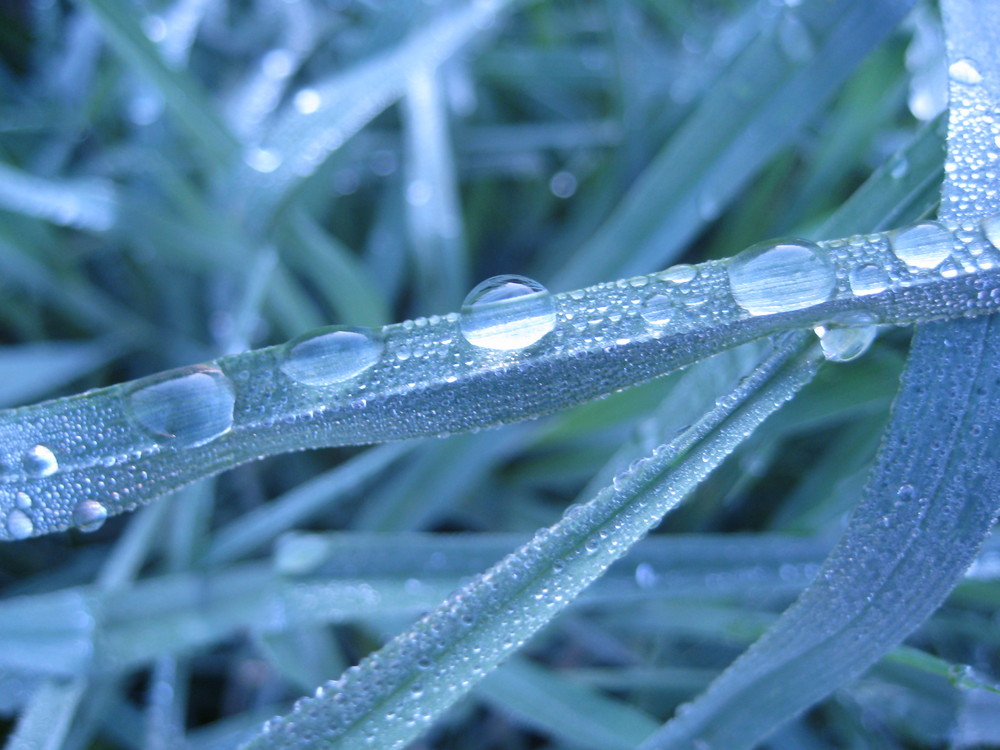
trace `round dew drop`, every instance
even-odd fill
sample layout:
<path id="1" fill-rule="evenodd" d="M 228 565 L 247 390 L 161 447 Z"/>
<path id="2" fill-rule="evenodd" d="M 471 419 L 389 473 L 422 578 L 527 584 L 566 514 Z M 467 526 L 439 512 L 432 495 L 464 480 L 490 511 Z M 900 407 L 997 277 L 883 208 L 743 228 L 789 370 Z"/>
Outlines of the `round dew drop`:
<path id="1" fill-rule="evenodd" d="M 31 476 L 39 478 L 49 476 L 55 473 L 59 468 L 57 459 L 53 453 L 48 447 L 39 444 L 27 451 L 23 459 L 22 464 L 26 473 Z"/>
<path id="2" fill-rule="evenodd" d="M 888 274 L 880 267 L 873 265 L 866 265 L 850 270 L 849 281 L 852 292 L 857 296 L 866 296 L 879 293 L 886 290 L 889 285 Z"/>
<path id="3" fill-rule="evenodd" d="M 640 310 L 641 317 L 649 324 L 655 326 L 662 326 L 667 324 L 678 315 L 678 311 L 669 295 L 657 294 L 644 301 Z"/>
<path id="4" fill-rule="evenodd" d="M 34 526 L 32 521 L 28 515 L 23 511 L 15 508 L 9 512 L 6 521 L 6 527 L 9 535 L 12 539 L 19 540 L 25 539 L 31 536 L 34 530 Z"/>
<path id="5" fill-rule="evenodd" d="M 176 371 L 143 383 L 125 396 L 126 410 L 133 421 L 158 443 L 186 447 L 196 447 L 208 443 L 232 429 L 235 392 L 233 384 L 219 369 L 205 366 L 196 366 Z"/>
<path id="6" fill-rule="evenodd" d="M 74 508 L 73 513 L 73 523 L 81 531 L 88 533 L 98 530 L 104 523 L 108 515 L 107 510 L 100 502 L 89 500 L 79 502 Z"/>
<path id="7" fill-rule="evenodd" d="M 1000 250 L 1000 215 L 995 215 L 983 219 L 981 223 L 982 230 L 986 238 L 995 249 Z"/>
<path id="8" fill-rule="evenodd" d="M 297 382 L 311 386 L 326 386 L 335 385 L 354 377 L 373 366 L 382 356 L 385 346 L 380 334 L 368 328 L 356 327 L 329 327 L 297 338 L 286 344 L 279 368 L 286 375 Z"/>
<path id="9" fill-rule="evenodd" d="M 875 338 L 877 331 L 874 318 L 863 312 L 846 314 L 835 318 L 825 325 L 817 326 L 814 330 L 820 340 L 820 345 L 826 360 L 834 362 L 847 362 L 855 359 L 866 352 Z"/>
<path id="10" fill-rule="evenodd" d="M 818 245 L 800 240 L 778 240 L 752 246 L 731 260 L 728 269 L 730 288 L 737 303 L 752 315 L 768 315 L 803 309 L 830 300 L 836 285 L 835 270 L 822 255 Z"/>
<path id="11" fill-rule="evenodd" d="M 895 255 L 909 266 L 921 269 L 934 269 L 951 255 L 953 240 L 951 233 L 941 224 L 936 222 L 924 222 L 890 233 L 889 238 L 890 245 Z"/>
<path id="12" fill-rule="evenodd" d="M 510 351 L 522 349 L 537 342 L 556 327 L 556 308 L 552 296 L 546 288 L 534 280 L 514 275 L 502 275 L 487 279 L 472 289 L 463 302 L 460 321 L 461 332 L 468 342 L 476 346 L 495 350 Z"/>

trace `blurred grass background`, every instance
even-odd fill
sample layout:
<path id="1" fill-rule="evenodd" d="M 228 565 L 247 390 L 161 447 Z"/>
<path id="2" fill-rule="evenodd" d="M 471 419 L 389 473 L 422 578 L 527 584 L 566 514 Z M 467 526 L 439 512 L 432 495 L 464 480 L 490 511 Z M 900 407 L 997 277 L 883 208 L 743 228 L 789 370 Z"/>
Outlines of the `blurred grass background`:
<path id="1" fill-rule="evenodd" d="M 277 342 L 324 324 L 372 325 L 457 309 L 472 284 L 496 273 L 525 273 L 558 291 L 683 262 L 726 256 L 769 236 L 812 236 L 876 168 L 914 178 L 905 217 L 877 217 L 888 227 L 933 211 L 940 177 L 944 86 L 943 40 L 935 9 L 923 3 L 892 33 L 848 38 L 828 18 L 858 3 L 724 0 L 527 2 L 496 18 L 460 3 L 377 0 L 181 0 L 157 2 L 35 0 L 0 4 L 0 401 L 10 407 Z M 86 534 L 72 533 L 0 546 L 0 581 L 10 617 L 35 640 L 0 634 L 0 733 L 12 732 L 17 712 L 44 704 L 63 720 L 50 747 L 222 747 L 356 661 L 466 577 L 484 569 L 533 530 L 554 522 L 623 443 L 636 436 L 674 381 L 671 377 L 538 422 L 440 441 L 287 455 L 245 466 Z M 886 334 L 863 360 L 828 370 L 742 448 L 613 573 L 449 716 L 421 746 L 438 748 L 629 747 L 707 684 L 800 590 L 830 547 L 858 495 L 897 382 L 907 342 L 906 331 Z M 905 650 L 785 729 L 768 744 L 775 748 L 974 748 L 1000 742 L 1000 712 L 987 675 L 997 674 L 996 553 L 990 548 L 971 578 Z M 363 594 L 357 580 L 375 587 L 377 603 L 337 607 Z M 343 532 L 335 536 L 281 536 L 294 531 Z M 285 610 L 269 611 L 273 591 Z"/>

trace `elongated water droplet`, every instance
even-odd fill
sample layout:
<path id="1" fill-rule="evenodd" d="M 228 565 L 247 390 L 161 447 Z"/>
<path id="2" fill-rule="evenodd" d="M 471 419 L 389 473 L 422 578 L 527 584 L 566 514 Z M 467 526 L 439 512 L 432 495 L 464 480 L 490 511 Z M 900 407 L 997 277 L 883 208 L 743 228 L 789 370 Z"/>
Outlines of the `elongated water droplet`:
<path id="1" fill-rule="evenodd" d="M 660 280 L 678 284 L 684 284 L 694 279 L 697 275 L 697 270 L 694 266 L 686 264 L 680 264 L 667 269 L 656 275 Z"/>
<path id="2" fill-rule="evenodd" d="M 868 350 L 877 333 L 874 317 L 862 312 L 841 314 L 824 325 L 814 327 L 815 333 L 819 336 L 821 348 L 826 359 L 835 362 L 847 362 L 857 358 Z"/>
<path id="3" fill-rule="evenodd" d="M 85 500 L 77 504 L 73 510 L 73 523 L 80 531 L 89 533 L 98 530 L 104 523 L 108 515 L 107 509 L 101 503 L 91 500 Z"/>
<path id="4" fill-rule="evenodd" d="M 849 281 L 852 292 L 857 296 L 865 296 L 879 293 L 888 288 L 890 281 L 886 270 L 874 265 L 864 265 L 850 270 Z"/>
<path id="5" fill-rule="evenodd" d="M 286 344 L 282 361 L 279 366 L 282 372 L 297 382 L 312 386 L 329 386 L 348 380 L 373 366 L 382 356 L 385 346 L 380 334 L 371 329 L 358 327 L 331 327 L 299 337 Z"/>
<path id="6" fill-rule="evenodd" d="M 735 257 L 729 265 L 728 272 L 731 291 L 737 303 L 752 315 L 768 315 L 806 308 L 827 301 L 833 293 L 836 282 L 835 271 L 822 255 L 818 245 L 800 240 L 780 240 L 755 245 Z"/>
<path id="7" fill-rule="evenodd" d="M 476 286 L 463 301 L 460 325 L 463 336 L 473 345 L 491 349 L 507 351 L 521 349 L 535 343 L 555 328 L 556 313 L 554 300 L 546 288 L 534 280 L 514 275 L 503 275 L 490 278 Z"/>
<path id="8" fill-rule="evenodd" d="M 15 508 L 9 512 L 6 521 L 6 527 L 10 537 L 16 540 L 20 540 L 25 539 L 31 536 L 34 530 L 34 526 L 32 521 L 28 515 L 22 510 Z"/>
<path id="9" fill-rule="evenodd" d="M 36 445 L 27 452 L 24 457 L 22 462 L 25 472 L 31 476 L 38 477 L 45 477 L 54 474 L 58 469 L 58 462 L 52 451 L 47 447 L 43 445 Z"/>
<path id="10" fill-rule="evenodd" d="M 201 446 L 228 432 L 232 428 L 235 397 L 233 383 L 218 369 L 205 366 L 198 366 L 172 372 L 141 385 L 126 396 L 126 408 L 133 421 L 159 443 L 187 447 Z"/>
<path id="11" fill-rule="evenodd" d="M 1000 250 L 1000 215 L 995 215 L 983 219 L 981 223 L 982 230 L 986 238 L 994 248 Z"/>
<path id="12" fill-rule="evenodd" d="M 965 84 L 972 85 L 979 84 L 982 80 L 982 76 L 977 65 L 974 61 L 967 59 L 963 59 L 952 63 L 949 67 L 949 75 L 954 81 Z"/>
<path id="13" fill-rule="evenodd" d="M 890 233 L 889 239 L 891 247 L 896 256 L 909 266 L 924 269 L 932 269 L 937 267 L 951 254 L 953 243 L 951 233 L 942 225 L 936 222 L 924 222 Z"/>
<path id="14" fill-rule="evenodd" d="M 658 294 L 647 299 L 642 305 L 640 312 L 641 317 L 649 324 L 655 326 L 660 326 L 665 325 L 677 316 L 678 311 L 671 297 L 666 295 Z"/>

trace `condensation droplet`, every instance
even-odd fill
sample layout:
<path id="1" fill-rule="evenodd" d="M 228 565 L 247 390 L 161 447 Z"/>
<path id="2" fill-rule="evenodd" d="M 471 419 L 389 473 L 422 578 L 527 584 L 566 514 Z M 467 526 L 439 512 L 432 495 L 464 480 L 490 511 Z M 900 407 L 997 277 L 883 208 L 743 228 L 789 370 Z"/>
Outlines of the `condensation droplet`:
<path id="1" fill-rule="evenodd" d="M 514 275 L 504 275 L 490 278 L 476 286 L 463 301 L 460 323 L 461 333 L 474 346 L 507 351 L 521 349 L 535 343 L 555 328 L 556 312 L 554 300 L 546 288 L 534 280 Z"/>
<path id="2" fill-rule="evenodd" d="M 986 238 L 994 248 L 1000 250 L 1000 215 L 994 215 L 983 219 L 981 223 L 982 230 Z"/>
<path id="3" fill-rule="evenodd" d="M 902 261 L 912 267 L 924 269 L 934 269 L 944 261 L 951 254 L 953 242 L 951 234 L 944 226 L 936 222 L 925 222 L 892 232 L 889 236 L 890 245 L 895 255 Z"/>
<path id="4" fill-rule="evenodd" d="M 865 296 L 879 293 L 888 288 L 890 280 L 886 271 L 878 266 L 870 264 L 851 269 L 849 276 L 849 282 L 852 292 L 857 296 Z"/>
<path id="5" fill-rule="evenodd" d="M 857 358 L 866 352 L 877 334 L 877 327 L 873 318 L 865 312 L 841 314 L 824 325 L 814 327 L 814 331 L 819 338 L 822 351 L 826 359 L 833 362 L 847 362 Z"/>
<path id="6" fill-rule="evenodd" d="M 659 280 L 678 284 L 686 283 L 694 279 L 697 275 L 697 270 L 693 265 L 682 264 L 671 267 L 661 272 L 657 276 Z"/>
<path id="7" fill-rule="evenodd" d="M 28 515 L 22 510 L 15 508 L 9 512 L 6 521 L 7 532 L 12 539 L 19 540 L 25 539 L 31 536 L 34 531 L 34 524 Z"/>
<path id="8" fill-rule="evenodd" d="M 33 504 L 33 502 L 30 496 L 24 492 L 17 492 L 15 498 L 15 502 L 18 508 L 22 510 L 27 510 L 31 508 Z"/>
<path id="9" fill-rule="evenodd" d="M 802 309 L 827 301 L 833 293 L 836 282 L 835 271 L 821 254 L 816 244 L 800 240 L 778 240 L 753 246 L 734 258 L 728 266 L 730 289 L 737 303 L 752 315 L 767 315 Z"/>
<path id="10" fill-rule="evenodd" d="M 310 88 L 303 88 L 296 93 L 293 99 L 293 104 L 297 111 L 302 114 L 312 114 L 319 110 L 322 103 L 322 97 L 316 89 Z"/>
<path id="11" fill-rule="evenodd" d="M 143 383 L 125 396 L 126 410 L 133 421 L 158 443 L 187 447 L 203 445 L 225 434 L 232 428 L 235 393 L 232 382 L 218 369 L 205 366 L 197 366 L 165 374 Z"/>
<path id="12" fill-rule="evenodd" d="M 284 346 L 283 358 L 279 366 L 283 373 L 297 382 L 312 386 L 327 386 L 336 384 L 354 377 L 373 366 L 383 356 L 384 342 L 380 334 L 371 329 L 359 327 L 332 327 L 309 333 L 293 340 Z"/>
<path id="13" fill-rule="evenodd" d="M 89 533 L 98 530 L 104 523 L 108 515 L 107 509 L 101 503 L 91 500 L 85 500 L 77 504 L 73 510 L 73 523 L 80 531 Z"/>
<path id="14" fill-rule="evenodd" d="M 954 81 L 965 84 L 972 85 L 979 84 L 982 80 L 982 76 L 977 65 L 974 61 L 967 59 L 963 59 L 952 63 L 949 67 L 949 75 Z"/>
<path id="15" fill-rule="evenodd" d="M 676 317 L 677 313 L 677 309 L 670 296 L 659 294 L 651 297 L 643 303 L 640 309 L 640 316 L 649 324 L 655 326 L 661 326 L 666 324 Z"/>
<path id="16" fill-rule="evenodd" d="M 47 446 L 39 444 L 27 451 L 22 460 L 22 466 L 27 474 L 34 477 L 44 477 L 49 476 L 57 472 L 59 467 L 58 462 L 54 454 Z"/>
<path id="17" fill-rule="evenodd" d="M 261 173 L 267 174 L 273 172 L 281 165 L 282 159 L 277 153 L 267 149 L 254 147 L 248 150 L 244 157 L 245 163 L 253 169 Z"/>

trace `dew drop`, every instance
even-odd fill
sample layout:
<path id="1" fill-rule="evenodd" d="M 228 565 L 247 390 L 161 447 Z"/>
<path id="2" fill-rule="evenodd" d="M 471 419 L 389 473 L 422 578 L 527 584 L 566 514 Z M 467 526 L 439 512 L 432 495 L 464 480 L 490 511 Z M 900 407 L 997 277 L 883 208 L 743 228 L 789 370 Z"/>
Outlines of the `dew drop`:
<path id="1" fill-rule="evenodd" d="M 865 296 L 880 293 L 889 287 L 889 275 L 880 267 L 873 265 L 864 265 L 849 271 L 849 282 L 852 292 L 857 296 Z"/>
<path id="2" fill-rule="evenodd" d="M 537 282 L 521 276 L 511 275 L 501 275 L 485 280 L 474 288 L 463 302 L 460 326 L 463 336 L 473 345 L 491 349 L 508 351 L 521 349 L 535 343 L 555 328 L 556 313 L 554 300 L 546 288 Z"/>
<path id="3" fill-rule="evenodd" d="M 818 245 L 800 240 L 780 240 L 757 244 L 749 248 L 734 258 L 729 265 L 728 272 L 731 291 L 737 303 L 753 315 L 768 315 L 806 308 L 827 301 L 834 291 L 836 280 L 835 269 L 821 256 Z"/>
<path id="4" fill-rule="evenodd" d="M 680 264 L 667 269 L 657 275 L 660 280 L 678 284 L 686 283 L 694 279 L 697 275 L 697 270 L 694 266 L 685 264 Z"/>
<path id="5" fill-rule="evenodd" d="M 979 84 L 982 80 L 982 76 L 975 62 L 968 59 L 963 59 L 952 63 L 949 67 L 949 75 L 955 82 L 971 85 Z"/>
<path id="6" fill-rule="evenodd" d="M 85 500 L 77 504 L 73 510 L 73 523 L 80 531 L 88 533 L 98 530 L 104 523 L 108 515 L 107 509 L 101 503 L 91 500 Z"/>
<path id="7" fill-rule="evenodd" d="M 385 346 L 380 334 L 371 329 L 359 327 L 329 327 L 294 339 L 285 345 L 282 360 L 279 367 L 284 374 L 296 381 L 311 386 L 325 386 L 334 385 L 354 377 L 371 367 L 381 358 Z"/>
<path id="8" fill-rule="evenodd" d="M 31 497 L 24 492 L 17 492 L 15 498 L 15 502 L 18 508 L 22 510 L 27 510 L 32 507 L 33 503 Z"/>
<path id="9" fill-rule="evenodd" d="M 890 246 L 897 257 L 909 266 L 924 269 L 934 269 L 944 261 L 951 254 L 953 239 L 950 232 L 942 225 L 936 222 L 924 222 L 893 232 L 889 235 Z"/>
<path id="10" fill-rule="evenodd" d="M 261 173 L 266 174 L 273 172 L 281 165 L 282 161 L 281 156 L 273 151 L 267 149 L 255 147 L 250 149 L 245 153 L 244 158 L 245 163 L 253 169 Z"/>
<path id="11" fill-rule="evenodd" d="M 22 510 L 15 508 L 9 512 L 6 521 L 6 526 L 8 533 L 12 539 L 19 540 L 25 539 L 31 536 L 34 530 L 34 526 L 32 521 L 28 515 Z"/>
<path id="12" fill-rule="evenodd" d="M 640 316 L 649 324 L 655 326 L 660 326 L 665 325 L 677 316 L 677 310 L 671 298 L 666 295 L 659 294 L 651 297 L 644 302 L 640 309 Z"/>
<path id="13" fill-rule="evenodd" d="M 821 348 L 826 359 L 833 362 L 846 362 L 856 359 L 868 350 L 877 333 L 877 327 L 873 318 L 868 314 L 860 312 L 840 315 L 826 324 L 813 328 L 819 338 Z"/>
<path id="14" fill-rule="evenodd" d="M 994 248 L 1000 250 L 1000 215 L 994 215 L 983 219 L 981 224 L 982 230 L 986 238 Z"/>
<path id="15" fill-rule="evenodd" d="M 45 477 L 54 474 L 59 468 L 57 459 L 53 453 L 48 447 L 39 444 L 30 449 L 25 455 L 22 461 L 22 464 L 26 473 L 34 477 Z"/>
<path id="16" fill-rule="evenodd" d="M 205 366 L 197 366 L 168 373 L 143 384 L 126 395 L 126 409 L 133 421 L 159 443 L 187 447 L 203 445 L 228 432 L 232 428 L 235 394 L 233 383 L 218 369 Z"/>

